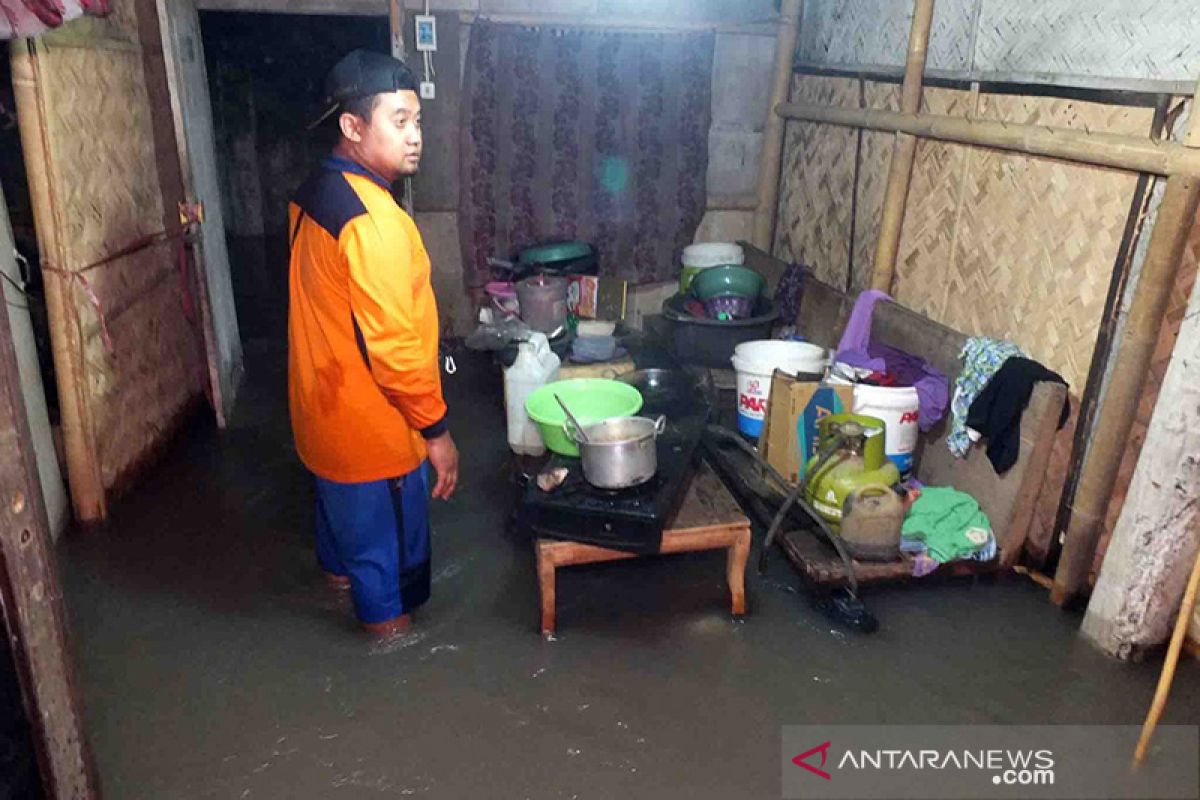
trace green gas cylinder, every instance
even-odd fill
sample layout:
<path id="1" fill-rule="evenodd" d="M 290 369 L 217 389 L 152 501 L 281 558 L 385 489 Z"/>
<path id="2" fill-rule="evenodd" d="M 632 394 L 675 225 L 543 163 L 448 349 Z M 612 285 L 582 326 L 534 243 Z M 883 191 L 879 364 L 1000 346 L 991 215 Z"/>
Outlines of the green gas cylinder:
<path id="1" fill-rule="evenodd" d="M 807 486 L 805 492 L 809 504 L 835 529 L 842 523 L 846 499 L 861 489 L 873 485 L 894 486 L 900 479 L 899 469 L 885 454 L 885 422 L 875 417 L 847 413 L 826 416 L 818 421 L 818 452 L 806 465 Z"/>

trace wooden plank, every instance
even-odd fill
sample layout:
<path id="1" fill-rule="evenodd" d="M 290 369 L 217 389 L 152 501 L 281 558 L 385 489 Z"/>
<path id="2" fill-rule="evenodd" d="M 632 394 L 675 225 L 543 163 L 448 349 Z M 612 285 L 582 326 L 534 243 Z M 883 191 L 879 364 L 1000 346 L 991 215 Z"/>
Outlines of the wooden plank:
<path id="1" fill-rule="evenodd" d="M 5 454 L 0 460 L 0 602 L 35 740 L 43 782 L 50 798 L 92 798 L 98 796 L 96 770 L 84 733 L 65 627 L 65 613 L 60 581 L 52 554 L 48 521 L 37 473 L 35 455 L 17 370 L 17 364 L 6 303 L 0 303 L 0 452 Z"/>
<path id="2" fill-rule="evenodd" d="M 793 565 L 809 583 L 823 587 L 839 587 L 846 583 L 847 575 L 844 563 L 834 549 L 818 539 L 815 534 L 802 530 L 782 533 L 778 539 L 781 547 Z M 898 561 L 882 562 L 852 561 L 855 576 L 860 586 L 881 583 L 899 583 L 917 580 L 928 580 L 935 577 L 958 577 L 992 573 L 997 570 L 997 562 L 957 561 L 942 565 L 933 573 L 920 579 L 914 578 L 912 574 L 913 561 L 906 557 Z"/>
<path id="3" fill-rule="evenodd" d="M 659 554 L 673 554 L 735 547 L 741 539 L 749 534 L 749 521 L 742 525 L 722 525 L 704 529 L 664 532 Z M 571 541 L 542 539 L 538 541 L 538 559 L 545 559 L 557 566 L 597 563 L 641 557 L 645 555 Z"/>
<path id="4" fill-rule="evenodd" d="M 668 524 L 664 539 L 671 533 L 685 531 L 697 532 L 731 525 L 736 526 L 749 525 L 749 521 L 729 491 L 713 471 L 708 462 L 703 462 L 698 468 L 681 506 L 674 519 Z"/>
<path id="5" fill-rule="evenodd" d="M 156 20 L 161 32 L 161 45 L 179 165 L 185 198 L 172 198 L 164 193 L 164 204 L 184 199 L 190 207 L 202 209 L 191 251 L 200 291 L 197 296 L 208 386 L 218 427 L 227 428 L 245 367 L 233 294 L 229 254 L 227 249 L 224 216 L 218 184 L 212 113 L 198 15 L 191 0 L 156 0 Z"/>

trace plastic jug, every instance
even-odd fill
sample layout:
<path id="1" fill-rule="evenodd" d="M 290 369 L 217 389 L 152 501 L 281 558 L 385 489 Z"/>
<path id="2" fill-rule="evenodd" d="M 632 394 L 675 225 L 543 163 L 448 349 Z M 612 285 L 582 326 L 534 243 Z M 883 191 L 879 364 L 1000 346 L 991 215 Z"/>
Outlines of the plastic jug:
<path id="1" fill-rule="evenodd" d="M 513 364 L 504 371 L 505 399 L 508 441 L 511 449 L 519 455 L 539 456 L 545 452 L 545 445 L 536 424 L 528 416 L 525 405 L 528 397 L 534 390 L 549 382 L 557 379 L 561 360 L 550 348 L 547 337 L 543 333 L 533 332 L 528 340 L 518 344 L 518 354 Z"/>

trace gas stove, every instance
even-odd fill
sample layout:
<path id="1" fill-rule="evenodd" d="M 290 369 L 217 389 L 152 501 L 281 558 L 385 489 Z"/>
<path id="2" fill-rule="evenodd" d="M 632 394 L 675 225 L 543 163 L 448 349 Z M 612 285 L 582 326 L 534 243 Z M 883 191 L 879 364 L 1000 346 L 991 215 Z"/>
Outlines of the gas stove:
<path id="1" fill-rule="evenodd" d="M 569 470 L 566 481 L 551 493 L 543 492 L 533 479 L 529 481 L 519 501 L 517 520 L 521 528 L 538 536 L 575 541 L 641 554 L 659 552 L 663 529 L 677 511 L 693 473 L 697 447 L 707 420 L 707 411 L 669 420 L 667 428 L 657 441 L 657 472 L 654 478 L 639 486 L 617 491 L 597 489 L 585 481 L 580 459 L 553 455 L 543 469 L 564 467 Z"/>

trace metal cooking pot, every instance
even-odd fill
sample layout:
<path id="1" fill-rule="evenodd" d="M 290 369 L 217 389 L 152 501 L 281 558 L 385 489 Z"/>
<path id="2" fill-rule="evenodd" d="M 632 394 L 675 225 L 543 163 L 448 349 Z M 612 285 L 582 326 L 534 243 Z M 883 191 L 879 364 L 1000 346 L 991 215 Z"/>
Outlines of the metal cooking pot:
<path id="1" fill-rule="evenodd" d="M 656 438 L 666 429 L 666 417 L 661 415 L 656 419 L 634 416 L 612 418 L 583 427 L 583 436 L 568 419 L 563 425 L 567 435 L 578 444 L 581 454 L 584 477 L 592 485 L 598 488 L 612 490 L 630 488 L 646 482 L 653 478 L 657 470 Z"/>

